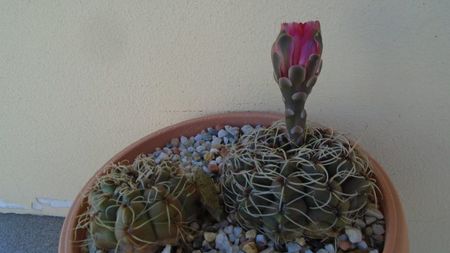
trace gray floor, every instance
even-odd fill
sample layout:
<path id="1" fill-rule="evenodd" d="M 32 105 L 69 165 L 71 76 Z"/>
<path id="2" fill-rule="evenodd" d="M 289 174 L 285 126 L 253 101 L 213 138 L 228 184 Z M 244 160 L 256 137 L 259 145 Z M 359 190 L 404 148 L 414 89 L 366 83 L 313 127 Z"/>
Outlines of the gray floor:
<path id="1" fill-rule="evenodd" d="M 38 216 L 32 215 L 0 214 L 0 253 L 56 253 L 58 244 L 60 230 L 64 219 L 59 217 Z"/>

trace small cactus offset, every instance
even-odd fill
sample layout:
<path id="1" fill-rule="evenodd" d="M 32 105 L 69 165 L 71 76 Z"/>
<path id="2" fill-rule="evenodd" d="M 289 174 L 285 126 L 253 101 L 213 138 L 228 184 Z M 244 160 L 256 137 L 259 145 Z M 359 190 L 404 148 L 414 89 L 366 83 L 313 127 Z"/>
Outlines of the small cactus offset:
<path id="1" fill-rule="evenodd" d="M 322 62 L 321 58 L 322 50 L 322 41 L 320 29 L 320 24 L 317 20 L 305 23 L 284 23 L 281 27 L 281 31 L 273 45 L 271 54 L 274 71 L 274 77 L 280 88 L 285 106 L 286 123 L 289 136 L 294 144 L 301 145 L 304 141 L 306 126 L 306 111 L 304 108 L 306 100 L 316 82 L 321 69 Z"/>
<path id="2" fill-rule="evenodd" d="M 203 179 L 201 170 L 197 170 L 193 173 L 188 173 L 177 164 L 166 161 L 157 164 L 152 157 L 141 155 L 130 165 L 113 165 L 105 175 L 101 176 L 87 197 L 89 207 L 86 213 L 79 218 L 78 229 L 88 229 L 88 239 L 86 243 L 91 252 L 98 250 L 117 252 L 145 252 L 157 246 L 167 244 L 175 244 L 189 232 L 185 224 L 195 220 L 203 213 L 200 208 L 205 201 L 206 206 L 220 206 L 217 195 L 210 196 L 206 199 L 200 188 L 210 190 L 214 187 L 213 182 Z M 220 211 L 214 210 L 215 217 L 220 217 Z"/>
<path id="3" fill-rule="evenodd" d="M 368 203 L 376 200 L 375 184 L 367 158 L 360 152 L 342 135 L 336 133 L 329 129 L 313 128 L 307 128 L 305 132 L 305 142 L 301 147 L 293 148 L 285 129 L 285 122 L 276 122 L 272 127 L 257 129 L 251 133 L 241 137 L 238 145 L 231 149 L 224 168 L 224 174 L 221 181 L 224 195 L 224 200 L 226 211 L 234 216 L 235 220 L 247 229 L 255 229 L 268 236 L 273 240 L 282 243 L 303 236 L 311 238 L 322 238 L 335 235 L 358 218 L 362 216 Z"/>

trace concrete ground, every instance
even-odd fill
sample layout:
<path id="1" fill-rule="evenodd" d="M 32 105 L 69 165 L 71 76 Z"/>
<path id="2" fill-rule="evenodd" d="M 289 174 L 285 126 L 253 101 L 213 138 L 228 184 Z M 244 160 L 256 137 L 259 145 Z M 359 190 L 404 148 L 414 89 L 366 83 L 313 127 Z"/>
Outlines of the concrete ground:
<path id="1" fill-rule="evenodd" d="M 0 214 L 0 253 L 56 253 L 58 244 L 60 230 L 62 226 L 64 218 L 56 217 L 29 215 L 7 214 Z"/>

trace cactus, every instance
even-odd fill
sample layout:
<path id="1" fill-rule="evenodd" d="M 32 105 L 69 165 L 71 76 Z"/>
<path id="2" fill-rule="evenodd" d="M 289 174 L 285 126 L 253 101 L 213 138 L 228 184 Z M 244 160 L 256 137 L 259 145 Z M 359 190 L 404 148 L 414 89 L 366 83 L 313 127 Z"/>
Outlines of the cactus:
<path id="1" fill-rule="evenodd" d="M 242 136 L 237 145 L 231 148 L 229 155 L 225 161 L 221 182 L 226 210 L 239 224 L 247 229 L 255 229 L 268 236 L 273 240 L 281 243 L 303 236 L 311 238 L 322 238 L 328 236 L 334 236 L 347 225 L 352 223 L 363 214 L 368 203 L 376 200 L 376 188 L 368 160 L 346 137 L 329 129 L 317 128 L 307 128 L 305 132 L 305 141 L 302 146 L 294 148 L 288 136 L 284 122 L 277 122 L 268 128 L 257 128 L 252 133 Z"/>
<path id="2" fill-rule="evenodd" d="M 208 195 L 206 199 L 199 187 L 211 190 L 214 185 L 212 181 L 205 180 L 202 176 L 203 172 L 196 169 L 194 173 L 188 173 L 177 164 L 166 161 L 157 164 L 152 157 L 141 155 L 130 165 L 112 165 L 104 175 L 98 178 L 95 185 L 87 196 L 89 208 L 86 213 L 80 216 L 77 229 L 87 229 L 89 235 L 86 242 L 92 251 L 96 249 L 105 251 L 114 250 L 114 252 L 144 252 L 159 245 L 170 244 L 175 244 L 189 232 L 185 224 L 194 221 L 202 214 L 201 203 L 205 203 L 206 207 L 213 205 L 220 207 L 217 195 Z M 220 208 L 213 213 L 215 217 L 220 217 Z"/>

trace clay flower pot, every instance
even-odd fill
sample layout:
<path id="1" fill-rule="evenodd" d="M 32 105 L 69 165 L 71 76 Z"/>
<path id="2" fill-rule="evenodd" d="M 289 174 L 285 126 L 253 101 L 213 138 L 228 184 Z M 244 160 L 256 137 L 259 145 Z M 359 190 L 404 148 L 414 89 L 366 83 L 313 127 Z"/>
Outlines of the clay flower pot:
<path id="1" fill-rule="evenodd" d="M 274 121 L 281 119 L 283 115 L 278 113 L 266 112 L 235 112 L 202 117 L 186 121 L 170 126 L 146 136 L 134 143 L 130 145 L 117 154 L 102 167 L 95 174 L 86 184 L 79 193 L 67 215 L 62 228 L 59 243 L 59 253 L 77 253 L 81 252 L 74 242 L 75 234 L 78 239 L 85 238 L 86 231 L 75 231 L 75 227 L 77 222 L 77 216 L 87 209 L 86 199 L 84 197 L 94 183 L 96 177 L 101 175 L 106 167 L 110 164 L 119 162 L 123 160 L 133 161 L 140 153 L 151 153 L 155 148 L 163 146 L 172 139 L 182 135 L 187 136 L 191 136 L 208 127 L 222 126 L 226 125 L 239 126 L 246 124 L 256 125 L 258 124 L 269 125 Z M 380 201 L 386 224 L 385 245 L 382 253 L 405 253 L 409 252 L 407 229 L 405 219 L 400 201 L 397 193 L 393 185 L 381 165 L 369 155 L 368 156 L 373 164 L 373 168 L 377 183 L 382 192 L 383 197 Z"/>

